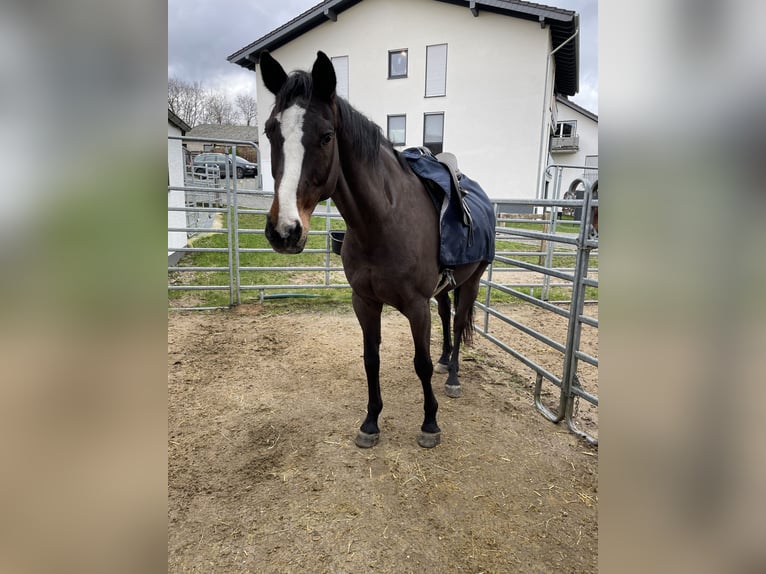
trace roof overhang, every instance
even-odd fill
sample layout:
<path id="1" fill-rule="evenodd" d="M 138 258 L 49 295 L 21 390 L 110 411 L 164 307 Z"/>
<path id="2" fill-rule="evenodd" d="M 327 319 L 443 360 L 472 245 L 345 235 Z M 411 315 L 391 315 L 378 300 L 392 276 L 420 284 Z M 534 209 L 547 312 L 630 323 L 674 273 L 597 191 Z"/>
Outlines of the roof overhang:
<path id="1" fill-rule="evenodd" d="M 551 27 L 552 50 L 561 47 L 554 55 L 556 70 L 554 92 L 573 97 L 579 90 L 579 34 L 563 45 L 579 29 L 579 15 L 573 11 L 516 0 L 436 0 L 438 1 L 468 8 L 474 16 L 480 16 L 482 11 L 496 13 L 537 22 L 543 27 Z M 263 50 L 273 51 L 328 20 L 336 21 L 339 14 L 360 2 L 362 0 L 325 0 L 283 25 L 229 56 L 226 60 L 253 71 Z"/>
<path id="2" fill-rule="evenodd" d="M 596 122 L 598 122 L 598 115 L 584 108 L 562 96 L 557 96 L 556 101 L 574 110 L 591 119 Z"/>
<path id="3" fill-rule="evenodd" d="M 190 131 L 191 127 L 178 116 L 170 109 L 168 107 L 168 121 L 180 129 L 183 133 Z"/>
<path id="4" fill-rule="evenodd" d="M 321 24 L 329 20 L 336 21 L 338 14 L 360 2 L 362 0 L 327 0 L 320 3 L 281 26 L 270 32 L 247 46 L 228 56 L 227 60 L 250 70 L 254 70 L 259 60 L 260 53 L 264 50 L 273 51 Z"/>

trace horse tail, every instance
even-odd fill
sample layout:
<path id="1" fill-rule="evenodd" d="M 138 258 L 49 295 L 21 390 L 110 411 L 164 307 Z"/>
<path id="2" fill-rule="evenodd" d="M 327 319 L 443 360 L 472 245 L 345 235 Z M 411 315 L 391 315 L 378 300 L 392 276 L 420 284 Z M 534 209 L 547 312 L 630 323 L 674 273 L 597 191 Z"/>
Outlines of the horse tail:
<path id="1" fill-rule="evenodd" d="M 475 306 L 471 305 L 467 313 L 466 322 L 465 326 L 461 334 L 461 338 L 464 345 L 469 346 L 473 345 L 474 333 L 473 325 L 474 311 L 474 307 Z"/>
<path id="2" fill-rule="evenodd" d="M 474 306 L 472 301 L 466 313 L 465 323 L 461 333 L 459 335 L 461 341 L 464 345 L 469 346 L 473 345 L 474 333 L 473 325 L 474 313 Z M 455 297 L 455 307 L 457 310 L 460 296 L 460 288 L 457 288 L 454 293 Z"/>

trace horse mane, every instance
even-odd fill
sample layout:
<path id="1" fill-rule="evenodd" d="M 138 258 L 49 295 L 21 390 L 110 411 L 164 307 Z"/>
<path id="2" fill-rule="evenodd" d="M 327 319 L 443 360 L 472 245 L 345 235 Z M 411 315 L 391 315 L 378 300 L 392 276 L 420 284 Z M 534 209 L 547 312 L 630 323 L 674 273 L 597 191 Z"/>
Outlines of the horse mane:
<path id="1" fill-rule="evenodd" d="M 374 164 L 378 158 L 381 145 L 390 149 L 396 154 L 393 145 L 383 133 L 379 126 L 353 107 L 348 101 L 341 97 L 336 95 L 335 100 L 343 136 L 354 143 L 353 152 L 364 161 Z M 310 73 L 298 70 L 290 74 L 276 97 L 275 108 L 278 112 L 287 108 L 297 99 L 303 99 L 310 100 L 313 93 L 313 81 Z"/>
<path id="2" fill-rule="evenodd" d="M 393 150 L 393 145 L 384 135 L 379 126 L 353 107 L 343 98 L 336 96 L 336 104 L 344 137 L 354 142 L 354 152 L 365 161 L 374 164 L 378 159 L 381 145 Z"/>
<path id="3" fill-rule="evenodd" d="M 310 99 L 313 91 L 313 84 L 311 75 L 304 71 L 297 71 L 290 74 L 282 87 L 276 95 L 275 105 L 275 109 L 278 113 L 284 110 L 295 100 L 301 98 Z"/>

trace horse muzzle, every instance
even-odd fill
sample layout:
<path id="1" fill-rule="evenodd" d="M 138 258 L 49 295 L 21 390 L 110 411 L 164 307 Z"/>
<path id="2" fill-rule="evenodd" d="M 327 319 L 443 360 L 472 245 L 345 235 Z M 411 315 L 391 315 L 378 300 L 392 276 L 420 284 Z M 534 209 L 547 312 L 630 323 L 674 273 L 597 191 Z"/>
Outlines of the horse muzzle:
<path id="1" fill-rule="evenodd" d="M 295 254 L 301 253 L 305 247 L 306 239 L 303 233 L 303 229 L 302 224 L 298 221 L 291 225 L 279 230 L 272 224 L 271 217 L 267 216 L 267 220 L 265 230 L 265 235 L 272 248 L 278 253 Z"/>

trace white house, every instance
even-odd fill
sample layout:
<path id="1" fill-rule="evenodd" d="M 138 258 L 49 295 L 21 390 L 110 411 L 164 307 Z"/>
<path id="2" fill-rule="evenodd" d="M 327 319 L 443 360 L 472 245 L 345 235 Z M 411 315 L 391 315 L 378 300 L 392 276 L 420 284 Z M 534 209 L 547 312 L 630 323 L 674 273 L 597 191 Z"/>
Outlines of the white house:
<path id="1" fill-rule="evenodd" d="M 181 140 L 168 139 L 168 187 L 184 187 L 184 156 Z M 185 232 L 174 232 L 168 231 L 168 254 L 169 262 L 178 259 L 180 254 L 174 251 L 175 248 L 184 247 L 187 243 L 187 236 Z M 169 109 L 168 114 L 168 136 L 183 136 L 191 129 L 188 125 Z M 168 228 L 181 228 L 186 227 L 186 214 L 181 211 L 168 211 Z M 185 191 L 168 189 L 168 207 L 185 207 Z"/>
<path id="2" fill-rule="evenodd" d="M 552 157 L 552 163 L 562 165 L 579 166 L 575 168 L 565 168 L 561 170 L 560 193 L 561 197 L 565 193 L 574 179 L 582 178 L 592 182 L 596 179 L 598 167 L 598 116 L 564 97 L 559 95 L 555 98 L 557 105 L 556 122 L 551 139 L 550 149 Z M 588 170 L 582 167 L 588 165 Z"/>
<path id="3" fill-rule="evenodd" d="M 424 145 L 457 154 L 462 171 L 478 181 L 492 198 L 537 198 L 544 193 L 544 171 L 548 158 L 556 94 L 573 95 L 578 91 L 579 44 L 578 39 L 579 16 L 576 12 L 515 0 L 456 1 L 452 0 L 327 0 L 228 57 L 229 61 L 258 72 L 259 54 L 268 49 L 286 70 L 310 69 L 319 49 L 332 58 L 339 81 L 337 91 L 356 108 L 378 124 L 398 148 Z M 267 118 L 274 101 L 258 74 L 257 86 L 258 116 Z M 267 139 L 261 137 L 264 189 L 273 189 Z"/>

